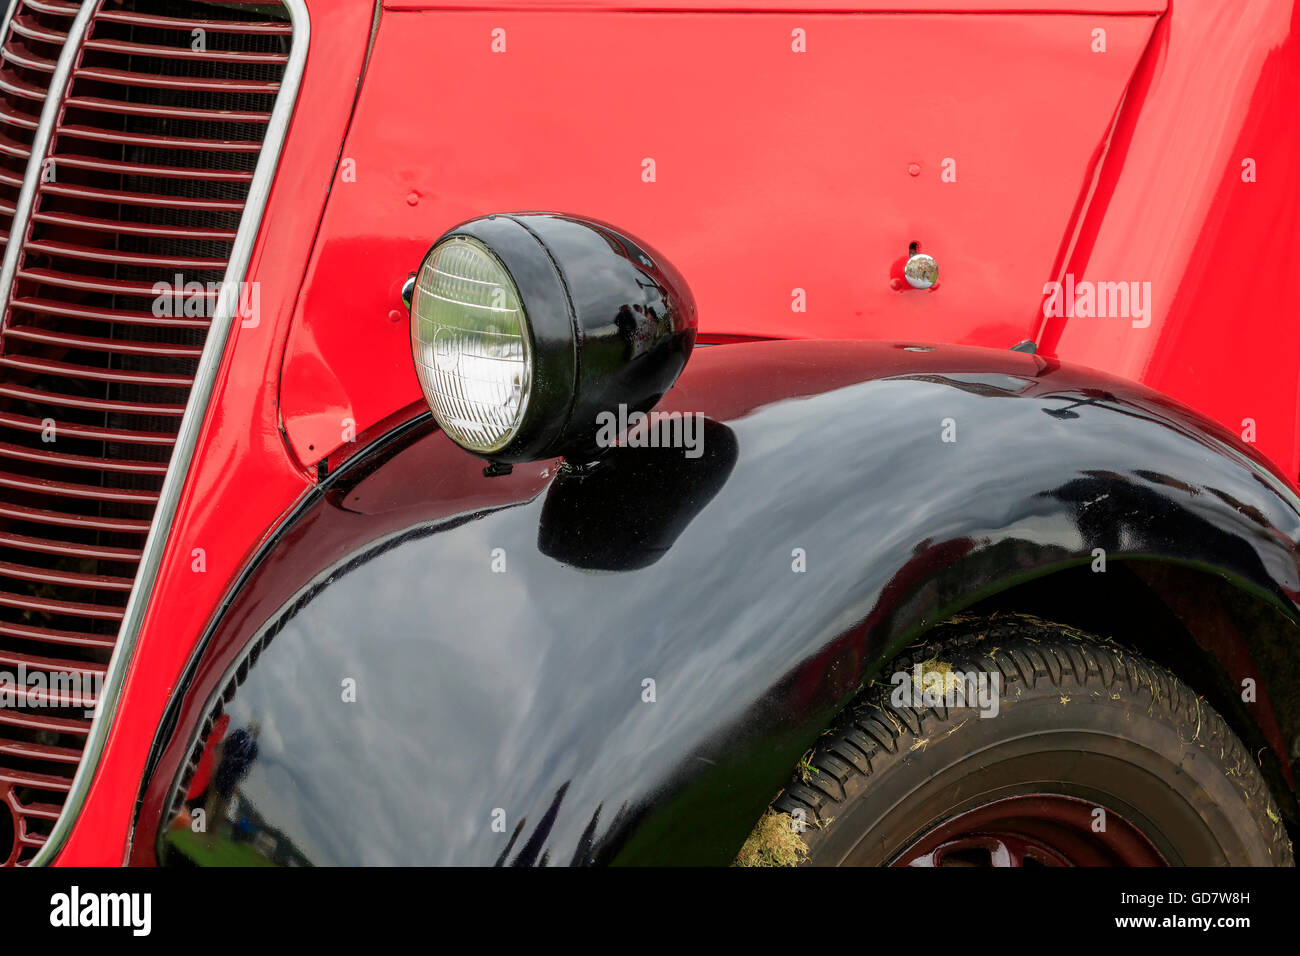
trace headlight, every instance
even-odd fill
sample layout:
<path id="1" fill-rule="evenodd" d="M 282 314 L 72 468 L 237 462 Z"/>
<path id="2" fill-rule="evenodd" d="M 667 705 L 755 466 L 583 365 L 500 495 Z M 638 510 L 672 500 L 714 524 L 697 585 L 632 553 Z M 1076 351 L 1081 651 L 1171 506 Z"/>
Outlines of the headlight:
<path id="1" fill-rule="evenodd" d="M 442 428 L 461 446 L 480 454 L 489 454 L 505 448 L 518 431 L 527 407 L 531 374 L 531 350 L 523 308 L 512 279 L 494 255 L 479 241 L 466 236 L 455 236 L 437 244 L 420 267 L 412 300 L 411 333 L 416 370 L 425 395 Z"/>
<path id="2" fill-rule="evenodd" d="M 581 464 L 601 454 L 595 442 L 600 412 L 647 412 L 673 384 L 689 357 L 696 334 L 695 305 L 678 271 L 646 244 L 601 223 L 550 213 L 487 216 L 460 225 L 436 241 L 422 261 L 411 291 L 411 341 L 417 376 L 436 421 L 451 439 L 469 451 L 500 464 L 564 456 Z"/>

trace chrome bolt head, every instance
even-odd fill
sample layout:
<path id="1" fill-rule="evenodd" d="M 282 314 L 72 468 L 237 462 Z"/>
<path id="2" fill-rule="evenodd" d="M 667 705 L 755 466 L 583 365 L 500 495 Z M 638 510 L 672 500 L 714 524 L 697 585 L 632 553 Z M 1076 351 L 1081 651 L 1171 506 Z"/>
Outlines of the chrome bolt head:
<path id="1" fill-rule="evenodd" d="M 938 276 L 937 262 L 930 256 L 919 252 L 910 256 L 904 268 L 904 278 L 911 287 L 917 289 L 928 289 L 936 283 Z"/>

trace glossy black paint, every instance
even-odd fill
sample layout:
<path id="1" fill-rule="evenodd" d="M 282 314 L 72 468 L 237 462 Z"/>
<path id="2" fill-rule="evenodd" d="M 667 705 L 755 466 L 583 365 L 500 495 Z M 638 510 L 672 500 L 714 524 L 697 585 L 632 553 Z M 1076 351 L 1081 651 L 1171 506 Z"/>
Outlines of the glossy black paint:
<path id="1" fill-rule="evenodd" d="M 197 660 L 143 803 L 135 858 L 146 859 L 183 767 L 202 750 L 198 730 L 218 692 L 228 687 L 229 733 L 258 729 L 258 753 L 237 788 L 262 841 L 316 864 L 727 863 L 799 758 L 839 707 L 898 650 L 943 617 L 1034 577 L 1087 564 L 1104 547 L 1112 569 L 1128 560 L 1202 567 L 1278 610 L 1293 630 L 1300 621 L 1300 504 L 1285 483 L 1217 427 L 1142 388 L 1021 353 L 942 347 L 920 352 L 885 343 L 778 342 L 704 348 L 659 408 L 707 415 L 706 455 L 688 460 L 679 449 L 618 449 L 579 474 L 540 461 L 495 479 L 427 422 L 414 424 L 337 475 L 251 573 Z M 340 686 L 355 680 L 356 703 L 342 703 Z"/>
<path id="2" fill-rule="evenodd" d="M 534 365 L 530 398 L 518 433 L 503 450 L 483 456 L 495 462 L 515 463 L 565 455 L 582 464 L 604 453 L 596 441 L 598 414 L 624 406 L 628 412 L 647 412 L 675 382 L 690 356 L 697 330 L 696 307 L 686 282 L 668 260 L 641 241 L 600 222 L 556 213 L 497 214 L 471 220 L 448 231 L 431 247 L 454 237 L 469 236 L 482 242 L 496 255 L 516 285 L 527 316 Z"/>

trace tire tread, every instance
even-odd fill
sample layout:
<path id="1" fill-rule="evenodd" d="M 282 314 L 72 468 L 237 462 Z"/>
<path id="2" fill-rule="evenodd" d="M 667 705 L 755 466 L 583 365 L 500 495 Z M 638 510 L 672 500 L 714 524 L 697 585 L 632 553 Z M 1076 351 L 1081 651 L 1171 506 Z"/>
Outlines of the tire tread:
<path id="1" fill-rule="evenodd" d="M 1277 865 L 1294 865 L 1293 851 L 1276 804 L 1244 744 L 1216 711 L 1171 673 L 1116 644 L 1023 614 L 1007 614 L 981 619 L 957 618 L 931 631 L 924 645 L 909 649 L 887 667 L 885 673 L 903 672 L 940 654 L 964 671 L 997 671 L 1002 676 L 1004 698 L 1047 684 L 1062 694 L 1118 694 L 1133 697 L 1150 713 L 1159 713 L 1175 725 L 1197 728 L 1187 743 L 1197 742 L 1237 785 L 1253 819 L 1278 850 Z M 786 788 L 771 805 L 780 812 L 802 809 L 810 826 L 805 836 L 810 845 L 817 840 L 817 831 L 839 816 L 844 805 L 862 795 L 872 777 L 903 758 L 927 733 L 948 720 L 947 707 L 900 707 L 891 702 L 889 684 L 869 684 L 821 737 L 806 763 L 810 770 L 797 769 Z"/>

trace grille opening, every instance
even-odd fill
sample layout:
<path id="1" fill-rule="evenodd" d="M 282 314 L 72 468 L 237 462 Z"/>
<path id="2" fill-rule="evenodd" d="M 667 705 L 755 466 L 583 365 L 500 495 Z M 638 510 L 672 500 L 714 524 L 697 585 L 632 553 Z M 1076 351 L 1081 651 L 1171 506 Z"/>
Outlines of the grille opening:
<path id="1" fill-rule="evenodd" d="M 63 97 L 30 216 L 13 287 L 0 334 L 0 671 L 25 663 L 58 671 L 102 671 L 110 657 L 233 244 L 292 40 L 287 13 L 279 4 L 188 0 L 115 0 L 97 4 Z M 90 723 L 82 709 L 0 703 L 0 797 L 14 814 L 14 837 L 0 840 L 0 864 L 29 862 L 54 823 Z M 78 4 L 65 0 L 19 0 L 0 55 L 0 245 L 7 242 L 48 85 Z M 203 29 L 201 49 L 195 49 L 195 28 Z"/>
<path id="2" fill-rule="evenodd" d="M 5 754 L 6 767 L 17 773 L 36 775 L 47 778 L 50 785 L 45 791 L 52 795 L 59 792 L 55 784 L 70 780 L 75 770 L 75 763 L 70 764 L 62 761 L 57 761 L 47 758 L 27 758 L 10 754 Z M 41 745 L 36 745 L 31 749 L 36 750 L 48 749 Z M 19 751 L 21 746 L 13 746 L 12 750 Z"/>
<path id="3" fill-rule="evenodd" d="M 35 4 L 23 3 L 15 10 L 9 34 L 0 50 L 0 195 L 0 251 L 7 242 L 14 209 L 25 171 L 33 135 L 37 125 L 51 73 L 47 70 L 27 65 L 32 59 L 51 63 L 56 60 L 72 17 L 35 9 Z M 34 34 L 50 38 L 35 39 Z"/>
<path id="4" fill-rule="evenodd" d="M 53 658 L 73 664 L 108 664 L 116 631 L 115 622 L 103 621 L 97 632 L 93 627 L 87 631 L 83 619 L 75 618 L 74 631 L 66 627 L 58 628 L 60 617 L 48 614 L 36 615 L 26 609 L 3 607 L 0 611 L 9 628 L 0 627 L 9 632 L 4 635 L 2 656 L 19 655 L 26 657 Z M 60 631 L 77 637 L 78 643 L 55 639 L 50 631 Z M 6 670 L 13 672 L 14 668 L 6 664 Z"/>
<path id="5" fill-rule="evenodd" d="M 12 743 L 19 747 L 44 747 L 57 748 L 67 751 L 80 750 L 84 735 L 55 729 L 21 726 L 7 726 L 5 730 L 5 744 Z"/>
<path id="6" fill-rule="evenodd" d="M 9 806 L 14 816 L 14 839 L 10 860 L 21 865 L 30 861 L 51 830 L 66 793 L 66 784 L 56 789 L 37 786 L 17 785 L 10 790 Z M 18 780 L 25 780 L 27 775 L 21 772 L 15 775 Z"/>
<path id="7" fill-rule="evenodd" d="M 29 816 L 24 820 L 27 833 L 47 838 L 55 821 L 37 816 Z M 30 789 L 27 791 L 28 797 L 23 803 L 30 805 L 43 802 L 48 805 L 50 801 L 61 801 L 62 793 L 43 792 Z"/>

